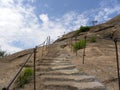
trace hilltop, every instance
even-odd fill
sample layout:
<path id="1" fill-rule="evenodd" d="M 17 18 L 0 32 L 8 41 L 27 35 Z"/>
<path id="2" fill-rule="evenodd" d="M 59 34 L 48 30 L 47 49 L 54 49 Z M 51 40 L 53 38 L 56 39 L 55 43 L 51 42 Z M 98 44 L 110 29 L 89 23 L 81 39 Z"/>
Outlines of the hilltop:
<path id="1" fill-rule="evenodd" d="M 120 15 L 119 15 L 114 18 L 102 24 L 94 26 L 90 26 L 90 28 L 88 31 L 84 32 L 77 33 L 77 37 L 76 35 L 76 31 L 71 32 L 62 36 L 61 38 L 57 39 L 54 43 L 49 45 L 49 48 L 44 50 L 44 56 L 41 56 L 42 52 L 41 52 L 43 47 L 39 47 L 37 50 L 37 63 L 36 61 L 37 69 L 37 88 L 42 88 L 42 90 L 52 90 L 52 89 L 58 90 L 80 90 L 81 87 L 75 86 L 80 84 L 78 82 L 75 78 L 80 78 L 78 75 L 86 75 L 83 77 L 88 78 L 89 76 L 89 79 L 84 79 L 86 80 L 81 81 L 81 85 L 85 88 L 84 84 L 87 84 L 84 82 L 94 82 L 97 88 L 97 89 L 95 89 L 95 86 L 92 87 L 86 86 L 88 89 L 81 89 L 84 90 L 89 90 L 89 87 L 90 88 L 94 88 L 90 90 L 94 90 L 98 90 L 98 89 L 97 85 L 99 86 L 99 90 L 107 90 L 101 85 L 103 85 L 106 87 L 111 90 L 116 90 L 118 89 L 117 78 L 117 72 L 115 54 L 114 38 L 120 38 L 120 29 L 119 31 L 120 25 Z M 0 86 L 6 86 L 11 79 L 13 77 L 20 67 L 28 57 L 31 52 L 33 52 L 33 49 L 28 49 L 30 50 L 25 50 L 14 54 L 4 58 L 0 61 Z M 79 49 L 77 52 L 77 57 L 76 55 L 72 48 L 72 44 L 79 41 L 79 40 L 84 39 L 85 36 L 87 36 L 87 40 L 85 52 L 85 61 L 84 65 L 82 62 L 83 58 L 83 49 Z M 61 70 L 62 74 L 64 72 L 63 76 L 59 76 L 58 72 L 51 72 L 44 75 L 44 72 L 41 71 L 44 71 L 49 72 L 49 68 L 50 70 L 52 66 L 52 70 L 53 69 L 58 70 L 61 68 L 64 69 L 62 68 L 67 68 L 66 72 Z M 31 87 L 33 87 L 32 84 L 32 80 L 31 83 L 25 86 L 22 90 L 32 90 Z M 33 58 L 33 54 L 31 58 L 31 61 L 26 66 L 32 67 Z M 89 41 L 91 37 L 95 37 L 96 41 L 94 43 Z M 74 84 L 77 84 L 72 86 L 74 78 L 75 79 Z M 69 75 L 69 73 L 71 78 L 69 78 L 65 75 Z M 45 83 L 39 82 L 40 81 L 45 81 L 47 82 Z M 76 75 L 75 77 L 71 76 L 71 72 L 72 72 L 72 75 Z M 55 64 L 55 68 L 54 65 L 50 66 L 48 66 L 52 64 Z M 58 86 L 58 88 L 56 89 L 55 88 L 54 86 Z M 56 65 L 56 62 L 57 62 L 61 62 Z M 96 78 L 91 78 L 91 76 L 93 76 Z M 120 43 L 118 43 L 118 46 L 120 46 Z M 43 64 L 47 66 L 45 68 Z M 68 72 L 68 70 L 74 70 Z M 56 75 L 53 78 L 52 75 Z M 46 78 L 48 80 L 50 81 L 46 81 Z M 43 87 L 45 85 L 48 87 Z M 51 75 L 52 76 L 47 76 L 47 75 Z M 57 79 L 58 80 L 60 81 L 58 83 Z M 62 82 L 64 83 L 62 85 L 61 81 Z M 60 63 L 65 62 L 62 64 Z M 101 84 L 97 83 L 100 82 Z M 62 86 L 67 85 L 64 87 Z M 61 66 L 58 65 L 61 64 Z M 64 66 L 67 65 L 67 67 Z M 45 80 L 42 79 L 45 78 Z M 67 63 L 69 62 L 70 64 Z M 73 78 L 72 80 L 70 79 Z"/>

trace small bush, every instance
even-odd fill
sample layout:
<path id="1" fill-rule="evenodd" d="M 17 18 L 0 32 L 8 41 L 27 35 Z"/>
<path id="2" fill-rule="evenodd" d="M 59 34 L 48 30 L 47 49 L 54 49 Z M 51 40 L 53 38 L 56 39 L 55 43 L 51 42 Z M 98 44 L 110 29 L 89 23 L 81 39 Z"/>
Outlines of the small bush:
<path id="1" fill-rule="evenodd" d="M 92 43 L 96 42 L 96 37 L 90 37 L 90 42 L 94 42 Z"/>
<path id="2" fill-rule="evenodd" d="M 90 27 L 91 26 L 81 26 L 80 29 L 81 32 L 84 32 L 89 31 Z"/>
<path id="3" fill-rule="evenodd" d="M 90 27 L 91 26 L 82 26 L 77 30 L 75 32 L 75 36 L 78 36 L 80 34 L 78 33 L 89 31 Z"/>
<path id="4" fill-rule="evenodd" d="M 30 68 L 25 68 L 20 75 L 17 80 L 17 87 L 22 87 L 26 84 L 30 82 L 33 74 L 33 70 Z"/>
<path id="5" fill-rule="evenodd" d="M 80 41 L 75 43 L 74 45 L 73 43 L 73 50 L 76 51 L 80 49 L 83 49 L 86 45 L 86 44 L 85 40 L 80 40 Z"/>

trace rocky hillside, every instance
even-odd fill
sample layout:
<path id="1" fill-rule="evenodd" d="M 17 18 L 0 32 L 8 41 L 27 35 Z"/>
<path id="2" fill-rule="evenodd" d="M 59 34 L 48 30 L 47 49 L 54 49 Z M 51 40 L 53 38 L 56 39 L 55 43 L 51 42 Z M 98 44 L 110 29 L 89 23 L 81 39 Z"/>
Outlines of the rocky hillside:
<path id="1" fill-rule="evenodd" d="M 85 32 L 80 32 L 76 34 L 76 31 L 71 32 L 65 35 L 64 35 L 48 47 L 40 47 L 37 49 L 36 70 L 36 74 L 37 90 L 108 90 L 118 90 L 117 75 L 116 63 L 115 54 L 115 48 L 113 40 L 120 37 L 120 29 L 119 31 L 120 25 L 120 15 L 118 15 L 118 16 L 102 24 L 94 26 L 91 26 L 89 30 Z M 14 76 L 15 74 L 23 64 L 33 50 L 34 49 L 28 49 L 30 50 L 25 50 L 21 52 L 19 52 L 4 58 L 0 61 L 0 86 L 1 88 L 6 86 Z M 84 39 L 85 36 L 87 36 L 87 41 L 86 45 L 85 54 L 83 53 L 84 49 L 79 49 L 77 52 L 77 57 L 73 50 L 72 45 L 82 39 Z M 12 86 L 11 90 L 14 86 L 14 90 L 33 90 L 33 78 L 32 80 L 21 89 L 21 88 L 16 87 L 16 84 Z M 26 67 L 33 67 L 33 54 L 29 62 L 24 66 Z M 95 42 L 90 41 L 91 37 L 95 37 Z M 82 61 L 83 63 L 83 57 L 84 55 L 85 62 L 83 65 Z M 120 46 L 120 43 L 118 43 L 118 46 Z"/>
<path id="2" fill-rule="evenodd" d="M 96 35 L 97 37 L 98 38 L 111 39 L 112 36 L 112 38 L 115 37 L 120 37 L 120 29 L 119 31 L 120 25 L 120 15 L 117 16 L 110 20 L 105 23 L 100 24 L 95 26 L 91 26 L 90 30 L 89 31 L 84 33 L 80 33 L 79 36 L 81 36 L 87 34 L 87 36 Z M 65 35 L 62 35 L 64 36 L 60 38 L 56 41 L 60 41 L 68 38 L 68 39 L 72 37 L 74 37 L 74 35 L 75 31 L 71 32 Z"/>

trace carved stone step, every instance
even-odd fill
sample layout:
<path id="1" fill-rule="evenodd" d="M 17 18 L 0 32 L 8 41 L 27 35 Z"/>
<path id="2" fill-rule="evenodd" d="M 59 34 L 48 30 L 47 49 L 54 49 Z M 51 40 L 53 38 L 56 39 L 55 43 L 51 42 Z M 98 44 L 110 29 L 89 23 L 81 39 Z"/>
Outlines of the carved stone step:
<path id="1" fill-rule="evenodd" d="M 70 81 L 83 82 L 90 82 L 95 81 L 95 77 L 86 75 L 42 75 L 41 78 L 43 78 L 48 81 L 54 81 L 52 82 L 57 81 Z"/>
<path id="2" fill-rule="evenodd" d="M 68 70 L 64 69 L 66 70 L 59 70 L 49 71 L 45 72 L 47 71 L 41 71 L 37 72 L 37 75 L 74 75 L 79 74 L 79 75 L 83 74 L 83 72 L 80 73 L 75 67 L 74 69 Z M 86 73 L 84 73 L 84 74 L 85 74 Z"/>
<path id="3" fill-rule="evenodd" d="M 60 70 L 69 69 L 73 69 L 77 66 L 73 65 L 58 65 L 56 66 L 52 66 L 51 69 L 54 70 Z"/>
<path id="4" fill-rule="evenodd" d="M 51 81 L 46 81 L 45 83 L 44 81 L 44 86 L 46 89 L 47 90 L 47 89 L 50 90 L 106 90 L 106 89 L 101 83 L 94 81 L 96 82 L 82 82 L 78 83 L 80 82 L 68 81 L 61 81 L 63 82 L 59 81 L 53 81 L 55 82 Z"/>

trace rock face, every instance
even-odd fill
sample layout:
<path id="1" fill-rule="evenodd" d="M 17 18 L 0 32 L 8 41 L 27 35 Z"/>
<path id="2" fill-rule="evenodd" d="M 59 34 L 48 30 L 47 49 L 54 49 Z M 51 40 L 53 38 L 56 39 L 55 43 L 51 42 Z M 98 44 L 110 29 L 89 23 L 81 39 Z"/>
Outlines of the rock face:
<path id="1" fill-rule="evenodd" d="M 49 49 L 49 53 L 45 56 L 41 58 L 39 58 L 39 53 L 37 53 L 38 58 L 37 56 L 36 69 L 36 89 L 39 90 L 107 90 L 104 85 L 99 82 L 96 78 L 96 77 L 88 75 L 83 72 L 78 70 L 74 64 L 72 64 L 72 59 L 70 59 L 69 55 L 65 54 L 65 53 L 64 49 L 61 49 L 57 43 L 56 45 L 53 45 L 57 48 L 51 48 Z M 12 90 L 33 90 L 33 81 L 32 81 L 28 84 L 27 84 L 22 88 L 15 88 Z M 31 67 L 32 67 L 32 61 L 25 65 Z M 51 52 L 54 52 L 52 51 L 58 52 L 57 55 Z M 31 59 L 33 59 L 32 57 Z"/>
<path id="2" fill-rule="evenodd" d="M 57 40 L 51 46 L 50 44 L 49 52 L 45 51 L 44 54 L 46 55 L 41 56 L 42 47 L 38 48 L 37 54 L 36 71 L 36 78 L 37 90 L 107 90 L 107 89 L 93 74 L 92 76 L 85 73 L 81 70 L 77 68 L 75 64 L 73 64 L 71 56 L 72 57 L 74 54 L 69 55 L 68 52 L 66 52 L 64 48 L 67 47 L 71 48 L 69 45 L 71 38 L 73 39 L 73 43 L 75 42 L 74 33 L 75 32 L 72 32 L 65 35 Z M 108 46 L 108 42 L 107 39 L 111 40 L 115 38 L 120 38 L 120 29 L 119 31 L 120 25 L 120 15 L 105 23 L 91 27 L 90 31 L 78 34 L 77 40 L 81 40 L 79 39 L 84 38 L 85 35 L 87 35 L 87 37 L 95 36 L 99 42 L 95 44 L 91 44 L 88 49 L 87 49 L 89 53 L 88 58 L 89 56 L 89 62 L 96 56 L 95 60 L 96 58 L 97 60 L 99 56 L 106 58 L 107 54 L 109 58 L 107 59 L 110 59 L 111 53 L 110 54 L 110 56 L 108 52 L 107 53 L 108 49 L 105 47 L 111 47 L 109 48 L 109 53 L 110 51 L 110 50 L 113 52 L 114 45 L 111 46 L 111 41 L 108 41 L 110 42 Z M 21 52 L 19 52 L 5 58 L 2 59 L 7 62 L 1 62 L 0 60 L 0 89 L 8 83 L 13 77 L 20 67 L 28 57 L 31 52 L 33 52 L 33 49 L 29 49 Z M 28 84 L 27 84 L 22 88 L 16 88 L 13 90 L 33 90 L 33 80 Z M 33 67 L 32 63 L 33 59 L 33 55 L 31 59 L 31 61 L 25 66 L 28 67 Z M 97 70 L 93 70 L 95 69 L 92 70 L 95 74 Z M 102 65 L 106 64 L 103 60 Z M 104 51 L 106 53 L 100 53 Z M 112 69 L 111 67 L 112 65 L 110 66 L 110 70 Z M 89 66 L 86 66 L 86 68 L 89 68 Z M 99 69 L 101 68 L 103 67 L 99 67 Z M 82 52 L 80 51 L 79 51 L 80 53 Z M 101 60 L 102 59 L 98 60 L 101 61 Z M 101 51 L 100 49 L 101 46 Z M 116 67 L 114 70 L 115 71 Z M 99 70 L 98 73 L 100 72 Z M 111 49 L 110 48 L 112 48 L 112 50 Z"/>

